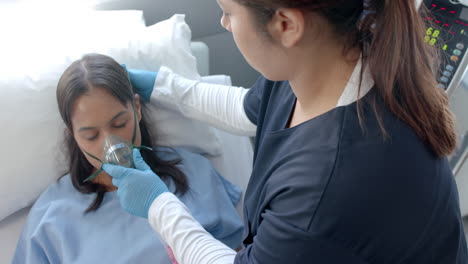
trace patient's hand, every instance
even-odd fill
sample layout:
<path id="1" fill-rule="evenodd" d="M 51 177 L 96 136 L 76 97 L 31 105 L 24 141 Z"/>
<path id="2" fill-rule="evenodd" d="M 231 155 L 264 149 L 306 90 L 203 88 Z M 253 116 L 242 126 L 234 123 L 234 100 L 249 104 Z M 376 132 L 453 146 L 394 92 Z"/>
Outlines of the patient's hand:
<path id="1" fill-rule="evenodd" d="M 138 149 L 134 149 L 133 153 L 135 169 L 109 164 L 104 164 L 103 169 L 113 178 L 112 183 L 118 188 L 117 193 L 123 208 L 132 215 L 148 218 L 148 212 L 151 205 L 156 198 L 161 194 L 169 191 L 165 183 L 161 180 L 159 176 L 153 172 L 143 159 Z"/>

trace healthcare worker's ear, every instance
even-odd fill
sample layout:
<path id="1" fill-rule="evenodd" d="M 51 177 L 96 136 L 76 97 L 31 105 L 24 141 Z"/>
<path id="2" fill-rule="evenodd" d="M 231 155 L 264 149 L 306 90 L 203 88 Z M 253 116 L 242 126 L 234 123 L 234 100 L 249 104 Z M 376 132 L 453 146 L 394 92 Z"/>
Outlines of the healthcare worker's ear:
<path id="1" fill-rule="evenodd" d="M 300 9 L 286 8 L 279 8 L 276 12 L 268 26 L 269 33 L 277 43 L 279 43 L 286 48 L 290 48 L 295 46 L 304 36 L 305 29 L 306 25 L 306 21 L 304 13 Z"/>

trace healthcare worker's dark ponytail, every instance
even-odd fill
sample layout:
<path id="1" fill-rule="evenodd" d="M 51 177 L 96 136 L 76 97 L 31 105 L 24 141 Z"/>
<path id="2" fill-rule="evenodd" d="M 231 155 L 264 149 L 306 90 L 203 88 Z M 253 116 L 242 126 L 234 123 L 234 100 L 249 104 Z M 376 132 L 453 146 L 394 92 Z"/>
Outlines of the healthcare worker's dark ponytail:
<path id="1" fill-rule="evenodd" d="M 439 64 L 439 60 L 436 49 L 425 43 L 423 38 L 426 30 L 425 14 L 427 10 L 424 6 L 418 10 L 415 0 L 253 0 L 234 0 L 251 9 L 259 24 L 267 34 L 265 25 L 271 20 L 278 8 L 297 8 L 305 12 L 310 12 L 324 17 L 333 25 L 338 36 L 342 37 L 345 44 L 344 52 L 359 46 L 363 52 L 363 62 L 369 64 L 372 75 L 375 81 L 375 89 L 391 111 L 400 119 L 410 126 L 415 132 L 433 151 L 438 156 L 444 156 L 449 154 L 456 148 L 456 138 L 453 113 L 449 110 L 447 94 L 437 86 L 436 76 Z M 384 132 L 386 127 L 381 127 Z M 364 13 L 368 15 L 363 18 Z"/>
<path id="2" fill-rule="evenodd" d="M 372 41 L 367 45 L 365 51 L 369 65 L 379 93 L 384 99 L 391 111 L 410 126 L 421 139 L 426 142 L 439 157 L 450 154 L 456 146 L 456 134 L 454 126 L 454 118 L 452 113 L 449 109 L 448 98 L 444 91 L 437 86 L 436 78 L 439 67 L 439 61 L 437 50 L 423 41 L 424 33 L 426 29 L 426 24 L 423 16 L 426 12 L 425 5 L 418 11 L 414 0 L 387 0 L 383 1 L 372 1 L 370 6 L 376 10 L 375 21 L 375 28 L 366 28 L 372 35 Z"/>

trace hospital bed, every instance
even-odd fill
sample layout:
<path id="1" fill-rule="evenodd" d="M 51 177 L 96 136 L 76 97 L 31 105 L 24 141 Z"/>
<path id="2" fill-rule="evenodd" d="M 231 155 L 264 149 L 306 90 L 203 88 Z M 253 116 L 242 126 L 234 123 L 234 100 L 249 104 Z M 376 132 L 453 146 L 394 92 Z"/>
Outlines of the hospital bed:
<path id="1" fill-rule="evenodd" d="M 220 154 L 214 155 L 207 155 L 207 157 L 213 164 L 216 169 L 226 178 L 235 184 L 239 186 L 245 191 L 251 170 L 253 155 L 252 145 L 250 139 L 246 137 L 242 137 L 229 134 L 220 130 L 214 129 L 221 145 L 221 149 Z M 4 219 L 0 221 L 0 263 L 10 263 L 20 233 L 27 217 L 31 205 L 27 207 L 15 212 Z M 201 76 L 205 76 L 209 75 L 209 49 L 206 44 L 199 42 L 191 42 L 190 46 L 197 63 L 197 69 Z M 211 80 L 230 80 L 225 76 L 210 77 Z M 240 215 L 242 214 L 242 199 L 237 208 Z M 10 177 L 20 177 L 23 175 L 10 175 Z M 2 153 L 4 156 L 6 153 Z"/>

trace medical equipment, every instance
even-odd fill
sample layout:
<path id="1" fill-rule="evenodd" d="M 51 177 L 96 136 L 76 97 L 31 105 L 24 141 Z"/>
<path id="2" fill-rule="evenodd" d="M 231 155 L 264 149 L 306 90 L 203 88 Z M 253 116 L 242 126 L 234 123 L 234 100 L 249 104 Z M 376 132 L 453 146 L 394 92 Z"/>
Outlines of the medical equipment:
<path id="1" fill-rule="evenodd" d="M 458 87 L 465 72 L 468 61 L 465 57 L 468 46 L 468 8 L 461 5 L 454 4 L 449 1 L 438 0 L 428 1 L 424 1 L 430 11 L 430 15 L 425 18 L 437 26 L 427 28 L 424 38 L 426 42 L 430 45 L 439 47 L 443 57 L 439 77 L 438 75 L 439 86 L 444 89 L 450 94 Z"/>
<path id="2" fill-rule="evenodd" d="M 447 91 L 450 101 L 452 111 L 455 113 L 457 122 L 458 146 L 449 159 L 459 187 L 461 209 L 463 215 L 468 215 L 468 162 L 466 162 L 468 155 L 468 111 L 467 107 L 468 97 L 468 80 L 466 75 L 468 64 L 467 52 L 468 46 L 468 0 L 425 0 L 424 3 L 431 13 L 425 18 L 437 26 L 427 27 L 424 37 L 426 42 L 437 47 L 442 55 L 442 61 L 438 76 L 439 86 Z"/>
<path id="3" fill-rule="evenodd" d="M 104 140 L 104 145 L 103 149 L 104 157 L 103 162 L 115 165 L 118 165 L 129 168 L 134 168 L 134 164 L 133 160 L 132 149 L 130 145 L 118 136 L 111 134 Z"/>
<path id="4" fill-rule="evenodd" d="M 426 19 L 431 21 L 438 27 L 429 27 L 425 33 L 425 41 L 430 45 L 434 45 L 440 48 L 443 60 L 441 64 L 438 80 L 441 88 L 446 89 L 452 102 L 452 107 L 457 116 L 459 124 L 459 137 L 460 144 L 455 153 L 452 155 L 451 162 L 455 175 L 459 172 L 468 154 L 467 145 L 468 147 L 467 139 L 468 131 L 464 130 L 464 121 L 467 111 L 459 110 L 453 105 L 458 101 L 468 99 L 463 90 L 464 82 L 468 60 L 466 54 L 468 47 L 468 0 L 426 0 L 425 3 L 430 11 L 430 15 Z"/>
<path id="5" fill-rule="evenodd" d="M 450 3 L 455 4 L 461 4 L 467 6 L 468 6 L 468 0 L 449 0 Z"/>

